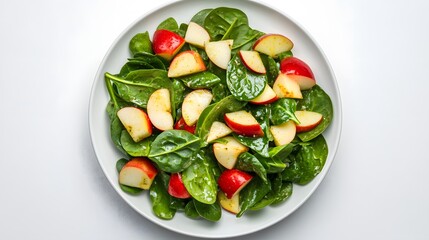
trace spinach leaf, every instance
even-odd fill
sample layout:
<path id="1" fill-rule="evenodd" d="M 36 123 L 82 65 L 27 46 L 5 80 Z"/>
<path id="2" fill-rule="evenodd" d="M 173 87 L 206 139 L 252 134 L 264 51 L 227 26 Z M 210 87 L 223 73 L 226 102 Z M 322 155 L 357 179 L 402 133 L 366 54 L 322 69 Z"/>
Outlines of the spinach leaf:
<path id="1" fill-rule="evenodd" d="M 173 119 L 178 119 L 176 116 L 179 108 L 180 108 L 185 96 L 185 94 L 187 90 L 183 83 L 180 81 L 176 79 L 174 79 L 172 83 L 172 86 L 170 94 L 171 96 L 171 104 L 172 110 L 171 110 L 173 117 Z"/>
<path id="2" fill-rule="evenodd" d="M 230 93 L 226 85 L 227 84 L 220 83 L 216 85 L 212 88 L 213 98 L 213 102 L 218 102 L 230 95 Z"/>
<path id="3" fill-rule="evenodd" d="M 121 190 L 127 193 L 132 195 L 136 195 L 142 192 L 144 190 L 139 188 L 127 186 L 119 183 Z M 121 171 L 124 166 L 128 161 L 127 159 L 121 158 L 116 163 L 116 169 L 118 173 Z"/>
<path id="4" fill-rule="evenodd" d="M 283 52 L 278 55 L 279 62 L 282 62 L 280 61 L 288 57 L 292 57 L 293 55 L 292 51 L 290 49 L 289 51 Z"/>
<path id="5" fill-rule="evenodd" d="M 166 19 L 158 25 L 157 30 L 163 29 L 175 32 L 177 32 L 179 28 L 177 21 L 174 18 L 170 17 Z"/>
<path id="6" fill-rule="evenodd" d="M 204 24 L 204 22 L 207 16 L 212 10 L 213 9 L 204 9 L 200 11 L 193 16 L 190 21 L 199 24 L 201 26 L 205 25 Z"/>
<path id="7" fill-rule="evenodd" d="M 200 148 L 200 139 L 194 135 L 184 130 L 166 130 L 157 136 L 155 140 L 152 142 L 150 152 L 148 157 L 157 164 L 158 168 L 164 171 L 169 172 L 180 172 L 182 171 L 192 164 L 193 156 Z"/>
<path id="8" fill-rule="evenodd" d="M 210 166 L 211 165 L 207 162 L 211 159 L 207 159 L 203 150 L 200 150 L 194 157 L 192 165 L 185 169 L 182 173 L 182 180 L 186 188 L 191 196 L 197 201 L 207 204 L 211 204 L 215 203 L 217 195 L 217 184 L 214 178 L 213 172 L 211 171 Z"/>
<path id="9" fill-rule="evenodd" d="M 260 54 L 262 61 L 266 70 L 267 79 L 267 83 L 272 87 L 274 83 L 278 76 L 280 69 L 279 71 L 279 67 L 275 60 L 271 57 L 267 55 L 263 54 Z"/>
<path id="10" fill-rule="evenodd" d="M 303 99 L 299 100 L 297 106 L 297 110 L 305 110 L 317 112 L 323 114 L 323 119 L 321 123 L 313 129 L 307 132 L 303 132 L 297 134 L 300 139 L 305 142 L 315 138 L 321 134 L 330 124 L 332 120 L 333 116 L 333 108 L 331 100 L 328 94 L 319 86 L 315 85 L 309 90 L 302 91 Z"/>
<path id="11" fill-rule="evenodd" d="M 141 70 L 136 70 L 129 73 L 127 75 L 125 78 L 118 77 L 109 73 L 105 73 L 105 77 L 113 81 L 117 89 L 119 96 L 124 100 L 135 104 L 141 107 L 146 108 L 148 99 L 153 92 L 158 89 L 163 88 L 171 89 L 171 80 L 167 77 L 167 73 L 165 70 L 153 69 L 145 69 Z"/>
<path id="12" fill-rule="evenodd" d="M 200 217 L 200 216 L 195 207 L 194 201 L 196 200 L 192 200 L 188 202 L 185 207 L 185 214 L 188 218 L 189 217 L 193 219 L 196 219 Z"/>
<path id="13" fill-rule="evenodd" d="M 152 43 L 151 43 L 148 31 L 145 32 L 136 34 L 132 39 L 131 39 L 129 44 L 129 48 L 132 54 L 133 55 L 139 52 L 142 52 L 153 53 L 152 47 Z"/>
<path id="14" fill-rule="evenodd" d="M 180 23 L 179 30 L 178 28 L 177 32 L 182 38 L 185 38 L 186 33 L 188 26 L 187 24 L 183 23 L 181 25 Z"/>
<path id="15" fill-rule="evenodd" d="M 220 7 L 210 11 L 205 18 L 204 23 L 204 27 L 208 32 L 212 40 L 220 40 L 227 33 L 231 26 L 238 28 L 241 26 L 248 26 L 248 19 L 245 13 L 238 9 L 224 7 Z"/>
<path id="16" fill-rule="evenodd" d="M 216 103 L 210 105 L 205 109 L 204 109 L 199 118 L 196 125 L 196 129 L 195 133 L 203 142 L 203 146 L 209 144 L 206 142 L 211 126 L 213 122 L 218 120 L 223 119 L 223 115 L 228 112 L 233 112 L 239 110 L 246 105 L 246 102 L 237 101 L 233 96 L 229 96 Z"/>
<path id="17" fill-rule="evenodd" d="M 258 159 L 265 168 L 268 174 L 269 173 L 278 173 L 283 171 L 287 166 L 287 164 L 283 161 L 276 158 L 270 158 L 272 157 L 267 158 L 256 154 L 256 155 Z"/>
<path id="18" fill-rule="evenodd" d="M 244 213 L 252 207 L 258 202 L 262 199 L 263 199 L 265 195 L 271 191 L 271 185 L 270 181 L 265 182 L 260 178 L 258 176 L 254 176 L 250 182 L 240 191 L 240 211 L 237 215 L 237 217 L 241 217 Z"/>
<path id="19" fill-rule="evenodd" d="M 274 125 L 278 125 L 286 122 L 290 120 L 292 120 L 297 123 L 299 123 L 299 121 L 295 115 L 296 108 L 297 102 L 293 99 L 285 98 L 281 98 L 271 105 L 271 121 Z"/>
<path id="20" fill-rule="evenodd" d="M 228 88 L 233 96 L 239 100 L 244 101 L 248 101 L 253 99 L 260 95 L 264 89 L 267 81 L 265 74 L 257 74 L 247 69 L 241 61 L 239 55 L 234 55 L 230 61 L 227 68 L 227 76 L 226 80 Z"/>
<path id="21" fill-rule="evenodd" d="M 258 159 L 258 158 L 248 152 L 243 152 L 245 153 L 240 154 L 236 163 L 235 168 L 236 168 L 243 171 L 250 172 L 254 172 L 265 182 L 267 182 L 267 174 L 266 170 L 259 160 Z"/>
<path id="22" fill-rule="evenodd" d="M 192 89 L 211 88 L 220 82 L 221 80 L 218 76 L 208 71 L 204 71 L 204 72 L 197 73 L 185 76 L 179 78 L 186 86 Z"/>
<path id="23" fill-rule="evenodd" d="M 273 140 L 273 137 L 270 130 L 269 129 L 270 125 L 270 121 L 269 118 L 271 113 L 270 112 L 270 108 L 266 105 L 263 105 L 259 106 L 253 106 L 250 110 L 251 114 L 253 115 L 260 125 L 264 133 L 264 137 L 268 142 Z M 267 155 L 263 154 L 261 155 L 265 156 Z"/>
<path id="24" fill-rule="evenodd" d="M 274 147 L 269 149 L 269 156 L 276 161 L 282 162 L 286 162 L 288 161 L 288 157 L 292 152 L 294 150 L 295 144 L 291 143 L 288 144 Z"/>
<path id="25" fill-rule="evenodd" d="M 265 137 L 249 137 L 241 135 L 236 134 L 234 133 L 233 135 L 235 139 L 239 141 L 242 144 L 248 147 L 256 152 L 262 156 L 267 157 L 269 157 L 269 153 L 268 150 L 269 146 L 269 142 L 267 138 Z"/>
<path id="26" fill-rule="evenodd" d="M 150 145 L 153 140 L 153 137 L 149 137 L 144 139 L 139 142 L 134 142 L 134 141 L 126 130 L 122 130 L 120 141 L 123 148 L 129 155 L 134 157 L 143 156 L 148 156 L 150 149 Z"/>
<path id="27" fill-rule="evenodd" d="M 326 161 L 328 154 L 328 147 L 326 142 L 323 136 L 319 134 L 319 136 L 312 140 L 301 145 L 298 151 L 292 153 L 289 157 L 291 158 L 291 162 L 288 167 L 282 173 L 282 177 L 284 181 L 290 181 L 301 185 L 305 185 L 309 182 L 321 172 Z"/>
<path id="28" fill-rule="evenodd" d="M 272 203 L 272 205 L 280 204 L 281 203 L 288 199 L 292 194 L 293 192 L 293 184 L 290 182 L 282 182 L 280 189 L 276 190 L 276 194 L 277 192 L 275 199 Z"/>
<path id="29" fill-rule="evenodd" d="M 176 210 L 170 207 L 170 205 L 172 198 L 167 191 L 169 178 L 169 175 L 163 172 L 159 172 L 152 183 L 149 191 L 150 195 L 150 199 L 152 204 L 152 208 L 155 215 L 160 218 L 168 220 L 173 218 L 176 212 Z"/>
<path id="30" fill-rule="evenodd" d="M 212 204 L 208 204 L 202 203 L 198 201 L 194 200 L 194 205 L 197 212 L 201 217 L 210 221 L 217 221 L 221 218 L 221 214 L 222 214 L 221 208 L 218 202 L 216 202 Z"/>
<path id="31" fill-rule="evenodd" d="M 136 62 L 144 63 L 148 64 L 152 66 L 152 68 L 164 70 L 168 70 L 167 69 L 169 65 L 169 62 L 163 58 L 157 55 L 152 54 L 145 52 L 139 52 L 135 54 L 134 55 L 133 57 L 128 59 L 128 61 L 132 62 Z"/>
<path id="32" fill-rule="evenodd" d="M 153 69 L 157 67 L 155 67 L 149 63 L 145 61 L 135 60 L 131 60 L 124 64 L 120 71 L 118 75 L 120 77 L 126 77 L 127 74 L 133 71 L 143 69 Z"/>

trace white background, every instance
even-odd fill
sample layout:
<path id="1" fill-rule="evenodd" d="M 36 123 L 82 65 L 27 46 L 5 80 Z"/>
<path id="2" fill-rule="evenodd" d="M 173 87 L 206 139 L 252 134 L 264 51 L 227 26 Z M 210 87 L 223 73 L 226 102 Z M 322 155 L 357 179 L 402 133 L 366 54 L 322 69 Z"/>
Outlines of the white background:
<path id="1" fill-rule="evenodd" d="M 98 67 L 105 53 L 116 38 L 126 27 L 143 14 L 168 2 L 164 0 L 104 1 L 0 0 L 0 239 L 195 239 L 165 230 L 142 217 L 127 205 L 110 186 L 99 165 L 91 145 L 88 124 L 88 107 L 91 87 Z M 424 0 L 397 1 L 341 0 L 315 0 L 293 1 L 264 0 L 269 4 L 286 13 L 308 30 L 325 52 L 336 74 L 342 98 L 343 110 L 343 131 L 338 153 L 327 176 L 317 190 L 301 208 L 284 220 L 269 228 L 238 239 L 429 239 L 429 234 L 429 140 L 429 113 L 428 100 L 429 78 L 429 2 Z"/>

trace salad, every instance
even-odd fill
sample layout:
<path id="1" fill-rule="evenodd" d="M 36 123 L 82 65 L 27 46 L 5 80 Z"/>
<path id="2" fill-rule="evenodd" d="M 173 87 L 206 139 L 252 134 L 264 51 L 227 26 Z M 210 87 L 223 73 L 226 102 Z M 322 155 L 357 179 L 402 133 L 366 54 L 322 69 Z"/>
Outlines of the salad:
<path id="1" fill-rule="evenodd" d="M 187 23 L 179 23 L 171 17 L 160 23 L 152 35 L 147 31 L 136 34 L 129 42 L 130 55 L 118 73 L 105 72 L 105 82 L 110 98 L 107 108 L 112 142 L 124 156 L 116 162 L 119 185 L 125 193 L 136 195 L 148 190 L 154 215 L 162 219 L 172 219 L 178 211 L 191 218 L 200 218 L 218 222 L 224 210 L 239 217 L 248 212 L 283 203 L 293 194 L 293 184 L 304 185 L 313 180 L 323 169 L 328 153 L 328 146 L 322 134 L 329 126 L 333 117 L 333 109 L 331 99 L 317 83 L 311 67 L 292 53 L 295 42 L 281 34 L 263 32 L 250 27 L 245 13 L 235 8 L 220 7 L 198 11 Z"/>

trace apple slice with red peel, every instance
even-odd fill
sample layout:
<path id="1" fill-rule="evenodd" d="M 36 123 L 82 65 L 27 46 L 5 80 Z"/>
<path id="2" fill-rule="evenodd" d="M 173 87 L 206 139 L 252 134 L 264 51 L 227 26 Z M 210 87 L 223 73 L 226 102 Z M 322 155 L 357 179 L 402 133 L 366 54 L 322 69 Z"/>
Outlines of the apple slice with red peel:
<path id="1" fill-rule="evenodd" d="M 161 29 L 154 32 L 152 44 L 154 53 L 169 61 L 177 54 L 182 47 L 184 45 L 185 41 L 181 36 L 174 32 L 165 29 Z"/>
<path id="2" fill-rule="evenodd" d="M 201 72 L 206 70 L 206 66 L 205 66 L 204 62 L 199 53 L 191 50 L 190 50 L 179 53 L 177 56 L 175 56 L 170 65 L 168 72 L 168 77 L 172 78 L 177 77 L 188 75 L 195 73 Z"/>
<path id="3" fill-rule="evenodd" d="M 275 125 L 270 127 L 270 131 L 272 135 L 276 146 L 280 146 L 285 145 L 289 143 L 295 138 L 296 132 L 296 126 L 294 122 L 295 121 L 290 120 L 280 125 Z"/>
<path id="4" fill-rule="evenodd" d="M 239 198 L 240 194 L 238 193 L 237 193 L 231 198 L 227 198 L 224 192 L 220 191 L 218 193 L 218 197 L 221 207 L 231 213 L 236 214 L 238 214 L 239 213 L 241 208 L 240 209 Z"/>
<path id="5" fill-rule="evenodd" d="M 299 84 L 292 78 L 285 74 L 281 73 L 280 73 L 277 78 L 273 85 L 273 89 L 276 94 L 279 98 L 288 98 L 303 99 Z"/>
<path id="6" fill-rule="evenodd" d="M 133 158 L 124 165 L 119 174 L 119 183 L 127 186 L 139 188 L 144 189 L 149 189 L 154 179 L 158 172 L 154 165 L 153 165 L 151 161 L 145 158 Z"/>
<path id="7" fill-rule="evenodd" d="M 292 78 L 297 82 L 300 87 L 301 90 L 307 90 L 313 87 L 316 83 L 314 75 L 311 69 L 308 64 L 303 61 L 302 60 L 295 57 L 288 57 L 284 59 L 283 59 L 280 64 L 280 71 L 285 74 Z"/>
<path id="8" fill-rule="evenodd" d="M 174 126 L 174 129 L 179 130 L 183 130 L 187 131 L 192 134 L 194 134 L 195 133 L 196 125 L 188 126 L 184 120 L 182 116 L 176 123 Z"/>
<path id="9" fill-rule="evenodd" d="M 177 198 L 182 199 L 190 198 L 191 196 L 183 183 L 180 173 L 172 173 L 170 177 L 168 186 L 168 190 L 167 190 L 170 195 Z"/>
<path id="10" fill-rule="evenodd" d="M 247 68 L 256 73 L 263 74 L 267 73 L 266 72 L 266 70 L 258 51 L 250 51 L 240 50 L 239 53 L 240 58 L 243 63 Z"/>
<path id="11" fill-rule="evenodd" d="M 202 112 L 206 107 L 210 105 L 211 102 L 213 97 L 212 93 L 208 90 L 204 89 L 197 89 L 187 94 L 183 101 L 182 106 L 182 116 L 186 124 L 189 126 L 195 125 L 200 116 Z"/>
<path id="12" fill-rule="evenodd" d="M 292 41 L 288 38 L 280 34 L 266 34 L 262 36 L 257 40 L 256 40 L 253 46 L 253 50 L 263 53 L 272 57 L 277 57 L 277 55 L 283 52 L 290 51 L 293 47 L 294 45 Z"/>
<path id="13" fill-rule="evenodd" d="M 244 188 L 251 180 L 253 176 L 243 171 L 236 169 L 228 169 L 224 171 L 223 171 L 219 177 L 218 179 L 218 183 L 219 187 L 225 194 L 228 199 L 230 199 L 240 192 L 240 190 Z"/>
<path id="14" fill-rule="evenodd" d="M 311 111 L 295 111 L 295 115 L 299 121 L 300 123 L 296 125 L 296 131 L 297 133 L 302 132 L 309 131 L 311 130 L 321 123 L 323 118 L 323 115 L 319 113 Z"/>
<path id="15" fill-rule="evenodd" d="M 208 32 L 201 26 L 198 24 L 194 22 L 189 22 L 187 30 L 185 36 L 185 41 L 190 44 L 200 48 L 204 48 L 205 47 L 205 43 L 210 41 L 210 37 Z"/>
<path id="16" fill-rule="evenodd" d="M 148 116 L 143 110 L 135 107 L 125 107 L 120 109 L 117 113 L 119 119 L 127 131 L 135 142 L 138 142 L 152 134 L 152 125 Z"/>
<path id="17" fill-rule="evenodd" d="M 228 169 L 232 169 L 235 165 L 238 159 L 238 156 L 242 153 L 248 151 L 248 147 L 245 146 L 239 142 L 234 138 L 230 136 L 220 139 L 222 140 L 221 142 L 217 142 L 213 144 L 213 150 L 215 157 L 219 163 L 223 166 Z"/>
<path id="18" fill-rule="evenodd" d="M 209 143 L 215 140 L 226 136 L 233 132 L 226 124 L 218 121 L 215 121 L 213 122 L 208 134 L 207 141 Z"/>
<path id="19" fill-rule="evenodd" d="M 154 126 L 158 129 L 162 131 L 173 129 L 174 121 L 171 113 L 171 109 L 170 94 L 168 89 L 158 89 L 153 92 L 149 98 L 147 105 L 147 112 L 150 120 Z"/>
<path id="20" fill-rule="evenodd" d="M 205 50 L 209 59 L 217 66 L 223 69 L 226 69 L 229 62 L 231 58 L 231 49 L 233 44 L 233 40 L 220 40 L 222 41 L 207 42 L 205 45 Z"/>
<path id="21" fill-rule="evenodd" d="M 231 130 L 238 134 L 246 136 L 255 137 L 259 137 L 264 135 L 264 133 L 260 125 L 257 121 L 253 116 L 252 114 L 243 110 L 227 113 L 224 116 L 224 118 L 225 122 Z"/>
<path id="22" fill-rule="evenodd" d="M 254 104 L 261 105 L 268 104 L 274 102 L 279 98 L 272 88 L 267 84 L 261 94 L 255 98 L 249 101 L 250 102 Z"/>

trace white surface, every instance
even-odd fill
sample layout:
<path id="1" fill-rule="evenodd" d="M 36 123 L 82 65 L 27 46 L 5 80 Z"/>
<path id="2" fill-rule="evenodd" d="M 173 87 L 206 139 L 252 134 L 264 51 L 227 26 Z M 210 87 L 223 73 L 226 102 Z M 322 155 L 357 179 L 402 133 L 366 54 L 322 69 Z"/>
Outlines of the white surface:
<path id="1" fill-rule="evenodd" d="M 2 171 L 0 175 L 0 239 L 190 239 L 189 237 L 168 231 L 148 221 L 128 206 L 111 187 L 101 170 L 91 146 L 88 127 L 88 106 L 90 90 L 97 69 L 108 48 L 121 31 L 142 14 L 168 1 L 4 1 L 0 1 L 0 158 Z M 428 239 L 429 201 L 428 181 L 429 157 L 426 152 L 428 135 L 429 109 L 425 104 L 429 84 L 427 74 L 429 33 L 427 29 L 429 2 L 423 0 L 401 1 L 333 1 L 287 1 L 278 6 L 308 30 L 323 49 L 335 71 L 342 95 L 343 111 L 343 129 L 340 147 L 330 171 L 318 189 L 300 209 L 283 221 L 265 230 L 238 239 Z M 277 0 L 264 0 L 269 4 L 278 5 Z"/>

